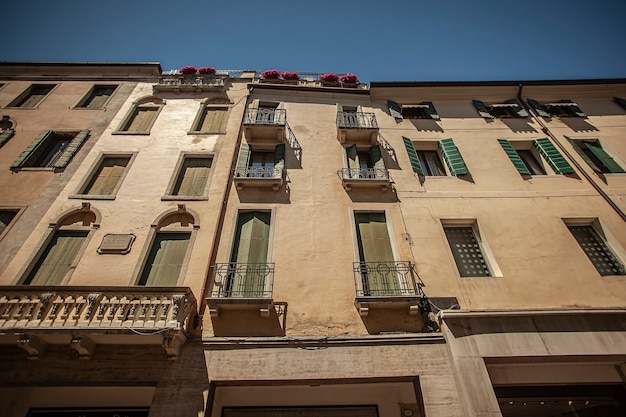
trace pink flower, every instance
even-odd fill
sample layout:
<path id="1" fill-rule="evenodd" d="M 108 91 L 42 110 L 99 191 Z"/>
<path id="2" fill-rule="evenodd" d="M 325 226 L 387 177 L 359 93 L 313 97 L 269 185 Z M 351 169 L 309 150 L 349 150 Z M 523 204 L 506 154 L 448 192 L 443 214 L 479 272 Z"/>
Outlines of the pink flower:
<path id="1" fill-rule="evenodd" d="M 334 73 L 325 73 L 318 76 L 319 80 L 327 82 L 337 82 L 339 81 L 339 77 Z"/>
<path id="2" fill-rule="evenodd" d="M 182 74 L 186 74 L 187 75 L 191 74 L 195 74 L 197 71 L 195 67 L 193 66 L 185 66 L 181 68 L 180 68 L 179 72 Z"/>
<path id="3" fill-rule="evenodd" d="M 281 75 L 279 71 L 275 70 L 266 70 L 261 73 L 261 77 L 264 79 L 279 79 Z"/>
<path id="4" fill-rule="evenodd" d="M 283 72 L 282 75 L 283 79 L 288 80 L 299 80 L 300 78 L 299 74 L 296 72 Z"/>
<path id="5" fill-rule="evenodd" d="M 202 67 L 198 69 L 198 73 L 200 74 L 204 74 L 211 75 L 216 74 L 216 70 L 215 68 L 210 66 L 205 66 L 207 67 Z"/>
<path id="6" fill-rule="evenodd" d="M 348 83 L 355 84 L 359 82 L 358 77 L 354 74 L 345 74 L 340 77 L 340 81 L 343 83 Z"/>

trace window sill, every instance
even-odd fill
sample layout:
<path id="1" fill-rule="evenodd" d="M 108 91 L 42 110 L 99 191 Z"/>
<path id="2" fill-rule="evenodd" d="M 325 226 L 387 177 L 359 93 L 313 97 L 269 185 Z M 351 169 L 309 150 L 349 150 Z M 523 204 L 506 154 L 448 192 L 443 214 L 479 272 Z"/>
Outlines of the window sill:
<path id="1" fill-rule="evenodd" d="M 208 195 L 200 196 L 195 196 L 173 195 L 165 195 L 161 197 L 162 202 L 163 201 L 205 201 L 209 200 Z"/>
<path id="2" fill-rule="evenodd" d="M 39 171 L 54 172 L 55 170 L 55 168 L 49 167 L 18 167 L 16 168 L 12 168 L 12 170 L 17 171 Z"/>
<path id="3" fill-rule="evenodd" d="M 107 195 L 101 195 L 81 194 L 73 194 L 67 197 L 70 199 L 79 199 L 100 200 L 115 200 L 116 196 L 115 194 Z"/>
<path id="4" fill-rule="evenodd" d="M 225 132 L 213 132 L 195 131 L 189 131 L 188 130 L 187 135 L 206 135 L 204 136 L 211 135 L 224 135 L 227 133 Z"/>
<path id="5" fill-rule="evenodd" d="M 119 131 L 115 131 L 110 134 L 115 135 L 141 135 L 145 136 L 150 135 L 150 132 L 137 132 Z"/>

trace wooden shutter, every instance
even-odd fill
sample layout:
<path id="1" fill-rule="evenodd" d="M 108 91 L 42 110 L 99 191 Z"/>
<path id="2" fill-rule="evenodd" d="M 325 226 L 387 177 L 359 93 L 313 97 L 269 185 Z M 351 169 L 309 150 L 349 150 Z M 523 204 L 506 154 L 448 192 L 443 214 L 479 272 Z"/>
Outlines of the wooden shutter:
<path id="1" fill-rule="evenodd" d="M 27 285 L 61 285 L 65 276 L 70 270 L 74 261 L 88 234 L 88 231 L 57 231 L 41 256 L 35 265 L 24 284 Z"/>
<path id="2" fill-rule="evenodd" d="M 396 102 L 391 100 L 387 100 L 387 103 L 390 115 L 397 119 L 403 119 L 402 113 L 401 112 L 401 108 Z"/>
<path id="3" fill-rule="evenodd" d="M 229 109 L 222 107 L 206 107 L 204 110 L 204 114 L 200 125 L 197 130 L 206 133 L 225 133 L 225 128 L 226 116 Z"/>
<path id="4" fill-rule="evenodd" d="M 41 133 L 33 142 L 25 148 L 17 159 L 11 164 L 10 168 L 14 169 L 19 167 L 23 165 L 32 153 L 36 151 L 40 146 L 42 146 L 49 137 L 55 133 L 49 130 Z"/>
<path id="5" fill-rule="evenodd" d="M 242 141 L 240 147 L 237 163 L 237 167 L 236 171 L 239 176 L 244 176 L 245 171 L 248 167 L 251 155 L 251 151 L 250 147 L 247 143 Z"/>
<path id="6" fill-rule="evenodd" d="M 527 99 L 527 103 L 532 107 L 539 116 L 543 117 L 550 118 L 551 116 L 546 110 L 538 101 L 531 99 Z"/>
<path id="7" fill-rule="evenodd" d="M 435 108 L 433 103 L 429 101 L 425 101 L 420 103 L 420 104 L 429 106 L 425 109 L 425 110 L 428 115 L 431 119 L 438 120 L 440 120 L 440 117 L 437 112 Z"/>
<path id="8" fill-rule="evenodd" d="M 203 196 L 210 171 L 212 160 L 211 158 L 201 158 L 189 157 L 184 160 L 175 186 L 172 193 L 173 195 L 190 196 Z"/>
<path id="9" fill-rule="evenodd" d="M 618 97 L 613 97 L 614 101 L 615 101 L 625 109 L 626 109 L 626 100 L 622 98 Z"/>
<path id="10" fill-rule="evenodd" d="M 613 158 L 613 157 L 606 152 L 601 146 L 600 142 L 589 142 L 585 141 L 584 144 L 591 153 L 596 156 L 609 172 L 614 173 L 622 173 L 626 172 Z"/>
<path id="11" fill-rule="evenodd" d="M 282 177 L 285 164 L 285 151 L 286 147 L 284 143 L 276 145 L 275 149 L 274 158 L 274 178 L 280 178 Z"/>
<path id="12" fill-rule="evenodd" d="M 456 176 L 461 175 L 468 174 L 468 170 L 460 153 L 457 148 L 452 139 L 443 139 L 438 142 L 439 149 L 449 169 L 451 174 Z"/>
<path id="13" fill-rule="evenodd" d="M 531 175 L 531 173 L 524 163 L 523 161 L 517 152 L 513 147 L 509 141 L 505 139 L 498 139 L 498 141 L 502 147 L 513 164 L 520 174 Z"/>
<path id="14" fill-rule="evenodd" d="M 515 104 L 515 107 L 512 108 L 513 112 L 515 113 L 516 117 L 522 118 L 529 117 L 529 115 L 527 111 L 522 107 L 516 99 L 512 99 L 504 101 L 504 103 L 509 104 Z"/>
<path id="15" fill-rule="evenodd" d="M 384 162 L 379 145 L 375 145 L 370 147 L 370 153 L 373 164 L 374 172 L 374 178 L 386 178 L 387 176 L 385 172 L 385 166 Z"/>
<path id="16" fill-rule="evenodd" d="M 190 233 L 171 233 L 157 232 L 153 243 L 140 280 L 138 285 L 157 286 L 176 286 L 180 273 L 185 257 L 190 236 Z"/>
<path id="17" fill-rule="evenodd" d="M 130 159 L 129 157 L 105 157 L 98 169 L 85 189 L 83 194 L 94 195 L 111 195 L 120 181 L 122 174 L 123 174 Z"/>
<path id="18" fill-rule="evenodd" d="M 15 130 L 11 129 L 6 129 L 1 133 L 0 134 L 0 146 L 4 145 L 8 140 L 12 138 L 15 133 Z"/>
<path id="19" fill-rule="evenodd" d="M 570 165 L 552 143 L 546 138 L 536 139 L 533 143 L 538 151 L 542 156 L 550 165 L 554 171 L 558 174 L 563 174 L 574 173 L 574 169 Z"/>
<path id="20" fill-rule="evenodd" d="M 93 109 L 98 109 L 104 107 L 110 97 L 115 90 L 115 86 L 94 86 L 91 95 L 83 107 Z"/>
<path id="21" fill-rule="evenodd" d="M 403 141 L 410 161 L 413 172 L 414 172 L 422 176 L 424 175 L 417 153 L 412 142 L 409 138 L 403 137 Z"/>
<path id="22" fill-rule="evenodd" d="M 478 100 L 472 100 L 472 103 L 481 117 L 488 119 L 493 119 L 494 117 L 489 111 L 482 101 Z"/>
<path id="23" fill-rule="evenodd" d="M 346 152 L 348 160 L 348 167 L 350 170 L 350 177 L 359 178 L 360 174 L 360 165 L 359 161 L 357 148 L 355 144 L 346 148 Z"/>
<path id="24" fill-rule="evenodd" d="M 83 130 L 78 133 L 72 140 L 68 145 L 61 155 L 57 160 L 52 166 L 52 168 L 64 168 L 70 161 L 73 156 L 78 150 L 82 144 L 87 138 L 90 132 L 89 130 Z"/>
<path id="25" fill-rule="evenodd" d="M 132 118 L 128 123 L 128 127 L 124 130 L 128 132 L 147 133 L 150 128 L 158 110 L 158 107 L 139 106 L 135 109 L 134 114 Z"/>
<path id="26" fill-rule="evenodd" d="M 239 273 L 235 273 L 228 284 L 229 291 L 232 296 L 247 297 L 260 297 L 263 293 L 265 282 L 264 268 L 257 265 L 244 266 L 239 264 L 266 264 L 268 255 L 270 224 L 270 212 L 243 212 L 239 214 L 234 245 L 230 261 L 239 265 Z"/>

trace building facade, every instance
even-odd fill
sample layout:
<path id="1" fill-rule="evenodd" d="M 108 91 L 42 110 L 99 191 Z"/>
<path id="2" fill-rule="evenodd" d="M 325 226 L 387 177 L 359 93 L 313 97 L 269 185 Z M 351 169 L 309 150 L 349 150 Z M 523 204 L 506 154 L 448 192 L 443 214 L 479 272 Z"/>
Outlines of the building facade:
<path id="1" fill-rule="evenodd" d="M 499 82 L 373 82 L 369 85 L 308 77 L 269 79 L 251 71 L 160 72 L 158 66 L 126 65 L 108 85 L 116 92 L 67 98 L 79 104 L 117 99 L 117 104 L 79 123 L 65 104 L 50 101 L 70 130 L 90 128 L 92 142 L 81 142 L 56 188 L 33 179 L 38 188 L 15 207 L 30 206 L 47 194 L 47 204 L 30 217 L 16 216 L 2 236 L 12 244 L 0 276 L 0 406 L 8 416 L 209 416 L 242 417 L 264 415 L 399 416 L 625 415 L 626 358 L 626 173 L 626 80 Z M 40 141 L 65 131 L 45 118 L 22 116 L 22 91 L 42 88 L 8 74 L 0 93 L 10 130 L 17 132 L 0 149 L 6 176 L 29 174 L 33 158 L 26 139 L 18 143 L 17 121 L 28 132 L 43 128 L 53 132 Z M 98 77 L 81 80 L 81 88 L 97 90 Z M 58 91 L 80 88 L 60 77 Z M 58 175 L 51 169 L 37 175 Z"/>

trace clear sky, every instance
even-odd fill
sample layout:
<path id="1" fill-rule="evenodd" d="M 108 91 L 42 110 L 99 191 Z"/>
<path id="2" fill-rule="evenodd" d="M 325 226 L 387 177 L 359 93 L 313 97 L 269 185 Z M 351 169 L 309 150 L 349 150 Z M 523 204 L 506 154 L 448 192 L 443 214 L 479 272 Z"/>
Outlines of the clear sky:
<path id="1" fill-rule="evenodd" d="M 177 69 L 184 65 L 209 66 L 227 70 L 251 69 L 261 71 L 273 68 L 282 71 L 356 73 L 361 81 L 443 81 L 626 78 L 626 0 L 473 0 L 363 0 L 359 1 L 213 0 L 105 0 L 2 0 L 0 61 L 61 62 L 159 62 L 164 70 Z"/>

